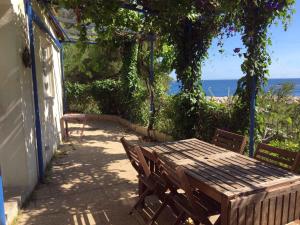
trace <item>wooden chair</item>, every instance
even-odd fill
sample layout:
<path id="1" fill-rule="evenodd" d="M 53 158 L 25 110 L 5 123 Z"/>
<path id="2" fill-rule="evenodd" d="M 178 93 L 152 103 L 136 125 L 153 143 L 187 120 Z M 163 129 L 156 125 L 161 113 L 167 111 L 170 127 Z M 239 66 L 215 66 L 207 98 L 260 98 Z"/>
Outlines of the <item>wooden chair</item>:
<path id="1" fill-rule="evenodd" d="M 220 215 L 215 222 L 210 221 L 209 218 L 214 215 L 217 216 L 220 214 L 220 206 L 217 202 L 199 191 L 201 189 L 201 185 L 199 181 L 194 177 L 190 171 L 180 166 L 176 170 L 179 178 L 181 182 L 181 186 L 185 193 L 186 198 L 185 202 L 181 206 L 183 213 L 182 217 L 184 220 L 188 217 L 192 218 L 192 219 L 196 225 L 204 224 L 207 225 L 215 225 L 220 224 Z"/>
<path id="2" fill-rule="evenodd" d="M 134 210 L 136 210 L 138 206 L 143 206 L 146 197 L 150 195 L 156 195 L 163 203 L 150 219 L 149 224 L 153 224 L 158 217 L 162 210 L 165 206 L 165 193 L 167 189 L 163 181 L 156 174 L 152 173 L 139 146 L 133 145 L 128 142 L 123 136 L 121 142 L 132 165 L 138 173 L 138 177 L 140 184 L 144 187 L 142 192 L 140 195 L 138 200 L 128 214 L 132 214 Z"/>
<path id="3" fill-rule="evenodd" d="M 277 166 L 292 172 L 299 172 L 300 162 L 300 152 L 294 152 L 275 147 L 266 144 L 260 143 L 257 147 L 254 157 L 255 158 L 260 161 L 273 165 Z"/>
<path id="4" fill-rule="evenodd" d="M 212 143 L 217 146 L 222 147 L 229 150 L 242 154 L 244 153 L 245 147 L 247 143 L 247 140 L 245 136 L 240 135 L 226 131 L 219 129 L 217 129 L 214 136 L 212 140 Z"/>
<path id="5" fill-rule="evenodd" d="M 174 212 L 177 217 L 174 225 L 184 224 L 187 218 L 191 217 L 195 225 L 203 224 L 208 225 L 212 225 L 208 218 L 212 213 L 215 213 L 216 209 L 212 209 L 210 202 L 208 202 L 208 196 L 206 199 L 202 199 L 202 197 L 200 193 L 191 188 L 187 188 L 188 183 L 182 169 L 175 170 L 161 159 L 158 157 L 157 161 L 157 165 L 160 171 L 162 177 L 165 181 L 170 192 L 166 199 L 165 205 L 170 205 Z M 174 206 L 178 209 L 174 211 Z M 196 197 L 198 201 L 194 200 Z M 179 190 L 185 190 L 183 192 Z M 198 203 L 201 202 L 201 204 Z"/>

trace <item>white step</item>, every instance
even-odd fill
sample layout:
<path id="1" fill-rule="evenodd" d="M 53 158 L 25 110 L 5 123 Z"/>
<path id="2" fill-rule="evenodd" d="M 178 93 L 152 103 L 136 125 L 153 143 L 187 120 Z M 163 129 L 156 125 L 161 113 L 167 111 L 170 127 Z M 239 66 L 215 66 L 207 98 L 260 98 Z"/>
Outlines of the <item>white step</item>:
<path id="1" fill-rule="evenodd" d="M 4 207 L 5 207 L 6 221 L 6 225 L 8 225 L 12 224 L 17 217 L 19 212 L 19 208 L 18 201 L 16 200 L 10 200 L 7 202 L 5 202 Z"/>

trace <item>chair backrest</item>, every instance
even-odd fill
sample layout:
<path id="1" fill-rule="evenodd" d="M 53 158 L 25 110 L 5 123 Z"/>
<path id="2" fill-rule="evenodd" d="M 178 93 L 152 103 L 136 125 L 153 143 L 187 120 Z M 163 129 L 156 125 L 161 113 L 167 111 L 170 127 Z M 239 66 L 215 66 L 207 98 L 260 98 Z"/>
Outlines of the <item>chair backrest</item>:
<path id="1" fill-rule="evenodd" d="M 161 158 L 160 158 L 156 152 L 153 152 L 153 156 L 155 157 L 155 163 L 158 169 L 159 174 L 167 185 L 170 190 L 176 192 L 177 189 L 179 189 L 181 184 L 175 169 L 174 169 L 167 163 Z"/>
<path id="2" fill-rule="evenodd" d="M 151 173 L 150 169 L 141 150 L 139 146 L 135 145 L 132 144 L 125 139 L 125 137 L 122 137 L 120 140 L 124 148 L 128 158 L 130 161 L 132 165 L 138 173 L 139 174 L 143 174 L 149 177 Z"/>
<path id="3" fill-rule="evenodd" d="M 213 211 L 219 211 L 219 205 L 216 201 L 205 195 L 201 193 L 201 189 L 205 188 L 201 182 L 197 179 L 197 175 L 185 168 L 181 167 L 183 166 L 178 166 L 176 169 L 178 177 L 179 177 L 181 184 L 182 189 L 184 190 L 189 204 L 193 214 L 197 216 L 200 213 L 204 214 L 209 213 Z"/>
<path id="4" fill-rule="evenodd" d="M 216 145 L 217 146 L 222 147 L 229 150 L 242 154 L 244 153 L 245 147 L 247 143 L 247 140 L 245 136 L 240 135 L 226 131 L 219 129 L 217 129 L 213 138 L 212 143 Z"/>
<path id="5" fill-rule="evenodd" d="M 277 166 L 290 171 L 294 172 L 298 172 L 300 165 L 300 152 L 294 152 L 279 148 L 271 146 L 266 144 L 260 143 L 257 147 L 254 157 L 255 158 L 260 161 Z"/>

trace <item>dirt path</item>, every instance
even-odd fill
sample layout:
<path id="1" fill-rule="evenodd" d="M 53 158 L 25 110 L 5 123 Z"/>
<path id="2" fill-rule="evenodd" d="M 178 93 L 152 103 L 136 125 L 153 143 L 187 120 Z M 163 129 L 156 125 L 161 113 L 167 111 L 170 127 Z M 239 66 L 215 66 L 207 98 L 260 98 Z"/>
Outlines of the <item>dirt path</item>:
<path id="1" fill-rule="evenodd" d="M 138 140 L 137 136 L 128 132 L 123 128 L 114 123 L 101 121 L 86 127 L 82 141 L 73 127 L 80 126 L 74 124 L 71 130 L 74 130 L 72 134 L 71 144 L 63 146 L 60 153 L 53 159 L 52 167 L 49 171 L 46 184 L 39 185 L 18 220 L 18 224 L 23 225 L 64 225 L 68 224 L 77 225 L 134 225 L 139 224 L 136 216 L 128 216 L 128 211 L 135 201 L 137 185 L 136 173 L 132 168 L 119 141 L 120 137 L 124 135 L 131 140 Z"/>

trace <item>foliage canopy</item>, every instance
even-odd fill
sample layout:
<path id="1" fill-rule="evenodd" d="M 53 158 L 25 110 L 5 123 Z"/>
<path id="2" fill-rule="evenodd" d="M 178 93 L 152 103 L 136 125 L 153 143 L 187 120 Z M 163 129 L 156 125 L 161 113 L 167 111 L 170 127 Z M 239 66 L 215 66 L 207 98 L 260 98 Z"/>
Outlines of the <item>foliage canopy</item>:
<path id="1" fill-rule="evenodd" d="M 239 49 L 233 50 L 245 59 L 241 66 L 244 76 L 239 82 L 237 93 L 238 97 L 232 114 L 238 115 L 243 112 L 243 121 L 239 121 L 239 116 L 226 117 L 226 121 L 230 120 L 233 129 L 244 132 L 248 125 L 249 104 L 252 78 L 256 77 L 257 87 L 256 92 L 259 92 L 268 75 L 268 67 L 271 62 L 266 46 L 271 43 L 268 33 L 268 29 L 273 23 L 281 21 L 285 29 L 294 11 L 293 6 L 296 0 L 166 0 L 162 1 L 156 0 L 115 0 L 111 1 L 101 0 L 59 0 L 62 6 L 73 9 L 76 15 L 82 44 L 87 37 L 86 26 L 95 24 L 96 39 L 100 46 L 117 46 L 121 48 L 120 54 L 123 58 L 117 78 L 121 80 L 123 93 L 126 105 L 141 102 L 134 107 L 140 107 L 146 96 L 153 91 L 159 100 L 163 100 L 162 94 L 162 85 L 154 81 L 154 87 L 149 86 L 149 79 L 145 77 L 150 73 L 149 66 L 149 46 L 147 42 L 148 34 L 156 35 L 155 70 L 157 77 L 155 81 L 159 80 L 173 69 L 176 70 L 177 78 L 181 83 L 181 92 L 173 98 L 176 106 L 177 136 L 184 137 L 194 136 L 199 126 L 199 121 L 205 122 L 205 117 L 211 116 L 211 109 L 215 108 L 206 101 L 205 95 L 201 87 L 201 66 L 208 56 L 207 52 L 214 38 L 219 37 L 224 38 L 229 37 L 236 32 L 240 32 L 246 50 L 243 54 Z M 138 114 L 127 112 L 127 117 L 134 119 Z M 135 9 L 137 11 L 125 9 L 127 8 Z M 97 67 L 97 64 L 90 67 Z M 145 82 L 141 86 L 141 81 Z"/>

